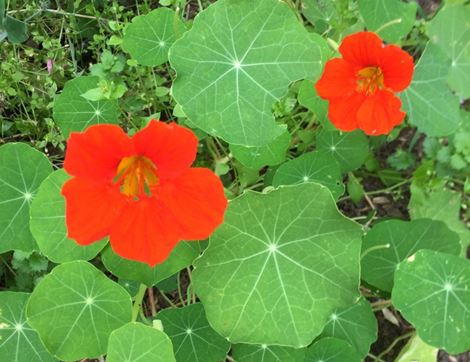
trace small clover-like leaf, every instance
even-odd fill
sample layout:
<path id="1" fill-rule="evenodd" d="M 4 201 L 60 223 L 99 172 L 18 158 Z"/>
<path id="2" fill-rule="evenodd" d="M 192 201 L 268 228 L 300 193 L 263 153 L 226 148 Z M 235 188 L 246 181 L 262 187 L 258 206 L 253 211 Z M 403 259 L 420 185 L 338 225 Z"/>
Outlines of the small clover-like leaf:
<path id="1" fill-rule="evenodd" d="M 215 330 L 235 343 L 276 344 L 300 348 L 308 345 L 321 331 L 329 316 L 335 308 L 351 305 L 358 298 L 359 268 L 359 256 L 361 227 L 339 213 L 332 196 L 327 188 L 314 182 L 299 185 L 282 187 L 266 194 L 248 192 L 231 202 L 225 216 L 225 221 L 211 237 L 208 247 L 200 258 L 195 261 L 193 280 L 196 292 L 204 305 L 208 319 Z"/>

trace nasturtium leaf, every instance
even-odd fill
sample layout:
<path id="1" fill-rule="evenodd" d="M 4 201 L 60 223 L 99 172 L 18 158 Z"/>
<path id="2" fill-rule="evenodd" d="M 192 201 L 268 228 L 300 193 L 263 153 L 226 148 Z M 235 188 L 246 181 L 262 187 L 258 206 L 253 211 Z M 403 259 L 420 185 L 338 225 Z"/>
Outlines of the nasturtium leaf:
<path id="1" fill-rule="evenodd" d="M 314 86 L 315 83 L 309 80 L 304 80 L 301 84 L 299 89 L 298 98 L 298 102 L 303 106 L 310 110 L 316 117 L 318 121 L 325 129 L 330 130 L 335 130 L 335 128 L 328 118 L 328 101 L 322 99 L 318 95 Z"/>
<path id="2" fill-rule="evenodd" d="M 330 131 L 323 129 L 317 136 L 317 149 L 331 154 L 339 164 L 342 172 L 348 172 L 359 168 L 364 162 L 369 152 L 369 147 L 368 138 L 360 131 L 346 132 Z"/>
<path id="3" fill-rule="evenodd" d="M 175 356 L 177 362 L 191 362 L 195 361 L 214 362 L 218 362 L 224 360 L 226 355 L 230 348 L 230 343 L 211 328 L 206 318 L 202 304 L 198 303 L 181 308 L 173 308 L 165 309 L 158 313 L 157 318 L 161 320 L 165 332 L 170 338 L 173 344 Z"/>
<path id="4" fill-rule="evenodd" d="M 107 278 L 104 274 L 89 263 L 84 261 L 74 261 L 57 266 L 41 280 L 32 293 L 28 303 L 26 312 L 29 324 L 38 332 L 41 339 L 49 351 L 59 358 L 66 361 L 72 361 L 84 358 L 94 358 L 106 353 L 108 340 L 111 332 L 131 321 L 131 299 L 129 294 L 118 284 Z"/>
<path id="5" fill-rule="evenodd" d="M 435 45 L 428 43 L 421 57 L 415 67 L 412 83 L 401 95 L 401 99 L 403 104 L 403 108 L 406 112 L 410 123 L 429 136 L 446 136 L 455 132 L 460 123 L 459 100 L 450 90 L 447 84 L 447 78 L 449 71 L 450 61 L 448 57 Z"/>
<path id="6" fill-rule="evenodd" d="M 448 81 L 451 87 L 461 98 L 466 99 L 470 98 L 470 28 L 469 24 L 470 14 L 470 4 L 461 2 L 456 4 L 447 3 L 428 24 L 428 34 L 432 42 L 441 48 L 451 59 L 449 76 Z"/>
<path id="7" fill-rule="evenodd" d="M 291 141 L 291 137 L 288 131 L 285 132 L 268 144 L 264 146 L 256 147 L 246 147 L 238 145 L 230 145 L 230 150 L 234 157 L 245 166 L 252 169 L 259 169 L 265 166 L 273 166 L 282 163 L 285 159 L 287 150 Z"/>
<path id="8" fill-rule="evenodd" d="M 399 264 L 395 273 L 395 283 L 392 293 L 392 300 L 394 305 L 408 321 L 412 323 L 421 339 L 431 345 L 443 349 L 452 354 L 460 353 L 470 349 L 470 261 L 459 257 L 429 250 L 420 250 L 413 256 Z"/>
<path id="9" fill-rule="evenodd" d="M 170 338 L 163 332 L 155 328 L 138 323 L 131 322 L 113 331 L 110 335 L 106 362 L 175 362 L 175 358 L 173 354 L 173 347 Z"/>
<path id="10" fill-rule="evenodd" d="M 361 357 L 365 357 L 369 351 L 371 345 L 377 338 L 377 322 L 370 304 L 366 299 L 360 299 L 359 302 L 345 308 L 339 308 L 332 313 L 319 338 L 330 337 L 341 339 L 345 341 L 355 348 L 357 354 Z"/>
<path id="11" fill-rule="evenodd" d="M 361 261 L 361 277 L 369 284 L 388 292 L 392 291 L 395 270 L 398 264 L 421 249 L 428 249 L 456 255 L 460 252 L 461 248 L 459 235 L 448 228 L 444 222 L 430 219 L 418 219 L 413 221 L 391 220 L 385 220 L 373 226 L 363 239 L 362 249 L 365 254 Z"/>
<path id="12" fill-rule="evenodd" d="M 237 344 L 232 346 L 232 354 L 236 362 L 278 362 L 282 361 L 297 362 L 305 362 L 305 348 L 298 349 L 289 347 L 277 346 L 269 346 L 265 344 L 260 345 L 242 344 Z"/>
<path id="13" fill-rule="evenodd" d="M 108 270 L 115 275 L 121 278 L 138 281 L 148 286 L 152 286 L 165 279 L 184 268 L 190 265 L 200 252 L 199 242 L 180 242 L 171 253 L 169 257 L 163 263 L 159 264 L 152 268 L 145 263 L 135 261 L 122 258 L 115 253 L 110 246 L 106 247 L 102 253 L 102 259 L 103 263 Z"/>
<path id="14" fill-rule="evenodd" d="M 359 0 L 359 10 L 361 15 L 364 20 L 365 24 L 370 31 L 376 31 L 381 38 L 390 43 L 396 43 L 410 32 L 416 19 L 417 4 L 413 2 L 406 3 L 400 0 Z"/>
<path id="15" fill-rule="evenodd" d="M 300 348 L 308 345 L 321 331 L 329 316 L 335 308 L 352 304 L 358 297 L 360 239 L 362 232 L 360 226 L 339 213 L 330 191 L 324 186 L 314 183 L 306 183 L 299 185 L 281 187 L 265 194 L 248 192 L 230 202 L 224 221 L 211 237 L 208 248 L 194 263 L 193 281 L 196 292 L 204 305 L 209 322 L 216 331 L 234 343 L 275 344 Z"/>
<path id="16" fill-rule="evenodd" d="M 36 241 L 40 251 L 44 255 L 50 260 L 56 263 L 60 263 L 77 260 L 89 260 L 96 256 L 104 246 L 106 242 L 102 241 L 85 246 L 82 246 L 67 237 L 67 230 L 65 222 L 65 201 L 61 193 L 62 185 L 70 178 L 63 169 L 52 172 L 42 183 L 30 207 L 30 229 L 32 234 Z"/>
<path id="17" fill-rule="evenodd" d="M 0 361 L 31 362 L 31 361 L 44 362 L 51 362 L 56 360 L 45 348 L 36 332 L 27 323 L 24 311 L 26 303 L 29 297 L 29 293 L 9 292 L 0 292 Z"/>
<path id="18" fill-rule="evenodd" d="M 308 21 L 314 25 L 320 25 L 321 22 L 329 23 L 333 20 L 337 19 L 340 15 L 340 9 L 337 2 L 329 0 L 302 0 L 302 14 L 306 17 Z"/>
<path id="19" fill-rule="evenodd" d="M 440 188 L 427 192 L 412 183 L 410 188 L 411 192 L 411 198 L 408 206 L 411 218 L 413 219 L 426 218 L 443 221 L 450 229 L 459 234 L 461 245 L 461 255 L 465 257 L 468 245 L 470 245 L 470 230 L 460 219 L 461 196 L 459 193 L 449 190 Z"/>
<path id="20" fill-rule="evenodd" d="M 10 250 L 21 250 L 27 252 L 38 249 L 29 229 L 29 211 L 30 205 L 41 183 L 52 171 L 52 165 L 44 154 L 23 143 L 9 143 L 0 147 L 0 253 Z"/>
<path id="21" fill-rule="evenodd" d="M 3 26 L 7 33 L 9 42 L 16 44 L 22 43 L 28 39 L 27 26 L 25 22 L 21 21 L 10 16 L 6 15 L 3 21 Z"/>
<path id="22" fill-rule="evenodd" d="M 361 362 L 362 360 L 353 347 L 344 340 L 330 337 L 326 337 L 317 341 L 311 346 L 307 348 L 305 362 L 346 362 L 344 361 L 353 362 Z"/>
<path id="23" fill-rule="evenodd" d="M 170 63 L 177 73 L 177 78 L 173 84 L 172 93 L 177 102 L 182 106 L 184 112 L 197 127 L 213 135 L 221 137 L 229 143 L 247 146 L 261 146 L 267 144 L 285 132 L 285 127 L 277 125 L 274 121 L 271 106 L 286 94 L 290 83 L 300 79 L 317 77 L 322 67 L 322 46 L 324 40 L 310 35 L 303 27 L 287 4 L 276 0 L 219 0 L 198 14 L 191 29 L 171 47 L 169 54 Z"/>
<path id="24" fill-rule="evenodd" d="M 164 63 L 168 60 L 168 50 L 175 40 L 182 35 L 185 30 L 184 24 L 176 13 L 172 9 L 166 8 L 158 8 L 147 14 L 135 17 L 130 25 L 126 28 L 122 46 L 124 50 L 130 53 L 133 58 L 137 60 L 140 64 L 148 66 L 157 66 Z"/>
<path id="25" fill-rule="evenodd" d="M 55 120 L 65 137 L 68 137 L 69 133 L 73 131 L 81 131 L 90 125 L 102 123 L 118 123 L 119 108 L 117 100 L 108 100 L 92 101 L 81 96 L 88 91 L 98 86 L 99 78 L 94 76 L 85 76 L 70 80 L 66 83 L 62 92 L 55 100 L 53 108 L 53 116 Z"/>
<path id="26" fill-rule="evenodd" d="M 437 361 L 438 353 L 438 349 L 423 342 L 419 337 L 420 336 L 415 335 L 409 340 L 407 344 L 400 352 L 400 354 L 394 362 L 404 362 Z"/>
<path id="27" fill-rule="evenodd" d="M 335 200 L 344 193 L 344 186 L 342 182 L 342 175 L 338 164 L 333 156 L 325 152 L 314 151 L 306 153 L 295 159 L 288 161 L 280 166 L 275 173 L 273 180 L 273 186 L 301 184 L 307 182 L 315 182 L 326 186 L 331 192 Z"/>

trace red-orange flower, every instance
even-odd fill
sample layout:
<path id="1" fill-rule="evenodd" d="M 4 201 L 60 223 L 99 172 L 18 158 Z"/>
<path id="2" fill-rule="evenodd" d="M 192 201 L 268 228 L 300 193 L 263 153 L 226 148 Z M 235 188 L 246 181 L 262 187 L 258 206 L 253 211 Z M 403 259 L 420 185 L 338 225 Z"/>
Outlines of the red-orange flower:
<path id="1" fill-rule="evenodd" d="M 358 128 L 370 135 L 377 135 L 386 134 L 403 121 L 405 113 L 400 110 L 402 101 L 393 93 L 402 91 L 411 83 L 414 67 L 413 58 L 400 48 L 394 45 L 384 45 L 379 36 L 372 32 L 360 32 L 344 38 L 339 48 L 342 58 L 333 58 L 326 63 L 322 76 L 315 86 L 320 97 L 329 100 L 329 118 L 336 127 L 343 131 L 352 131 Z"/>
<path id="2" fill-rule="evenodd" d="M 72 133 L 68 141 L 64 168 L 73 177 L 64 184 L 62 192 L 66 200 L 66 221 L 69 237 L 82 245 L 87 245 L 108 236 L 113 250 L 122 257 L 147 263 L 152 266 L 165 260 L 171 251 L 180 240 L 195 240 L 207 238 L 222 221 L 227 204 L 222 183 L 208 168 L 190 168 L 196 156 L 198 141 L 193 132 L 174 123 L 167 124 L 153 119 L 147 127 L 130 137 L 119 127 L 114 125 L 95 125 L 80 133 Z"/>

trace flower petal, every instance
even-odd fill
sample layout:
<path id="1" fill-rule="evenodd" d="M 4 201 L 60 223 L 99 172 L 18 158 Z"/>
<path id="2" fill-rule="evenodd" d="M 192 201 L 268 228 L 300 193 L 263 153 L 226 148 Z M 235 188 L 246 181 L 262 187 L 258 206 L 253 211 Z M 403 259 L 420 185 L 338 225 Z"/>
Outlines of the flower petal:
<path id="1" fill-rule="evenodd" d="M 364 101 L 366 97 L 359 93 L 353 93 L 352 95 L 338 99 L 330 100 L 329 107 L 328 116 L 331 122 L 340 130 L 349 132 L 354 130 L 358 128 L 357 118 L 356 115 L 358 110 Z"/>
<path id="2" fill-rule="evenodd" d="M 108 186 L 85 179 L 72 178 L 65 183 L 62 189 L 62 194 L 66 200 L 66 222 L 68 233 L 68 237 L 75 240 L 79 245 L 87 245 L 99 240 L 108 235 L 112 224 L 125 202 L 117 187 Z"/>
<path id="3" fill-rule="evenodd" d="M 206 238 L 223 222 L 224 214 L 227 204 L 227 200 L 224 193 L 224 188 L 220 180 L 213 172 L 208 169 L 202 168 L 193 168 L 188 170 L 170 184 L 166 185 L 162 185 L 158 198 L 174 217 L 181 230 L 181 237 L 186 240 L 197 240 Z"/>
<path id="4" fill-rule="evenodd" d="M 354 68 L 349 63 L 342 59 L 338 58 L 334 58 L 326 62 L 325 68 L 321 77 L 315 85 L 317 91 L 320 97 L 327 99 L 342 97 L 352 94 L 355 90 L 357 83 L 357 79 Z"/>
<path id="5" fill-rule="evenodd" d="M 399 98 L 395 96 L 391 91 L 382 91 L 375 92 L 375 95 L 368 97 L 362 104 L 357 113 L 357 117 L 359 128 L 369 135 L 375 135 L 388 134 L 394 127 L 402 122 L 406 114 L 400 110 L 401 106 L 401 102 Z"/>
<path id="6" fill-rule="evenodd" d="M 384 82 L 385 86 L 390 88 L 395 91 L 401 91 L 408 87 L 412 79 L 414 68 L 414 62 L 412 57 L 407 52 L 396 46 L 392 45 L 387 45 L 380 54 L 379 65 L 384 75 Z"/>
<path id="7" fill-rule="evenodd" d="M 345 37 L 340 45 L 339 50 L 345 60 L 352 63 L 360 69 L 361 68 L 377 65 L 377 62 L 384 47 L 383 42 L 377 34 L 372 32 L 359 32 Z"/>
<path id="8" fill-rule="evenodd" d="M 112 226 L 110 234 L 110 243 L 113 250 L 119 255 L 124 258 L 147 263 L 151 267 L 166 260 L 169 255 L 180 239 L 178 226 L 174 224 L 173 218 L 163 209 L 161 204 L 156 202 L 156 198 L 143 197 L 138 201 L 131 201 L 126 204 Z"/>
<path id="9" fill-rule="evenodd" d="M 147 127 L 136 133 L 132 139 L 135 145 L 137 153 L 148 157 L 156 164 L 159 179 L 166 179 L 175 177 L 190 167 L 194 160 L 197 152 L 198 140 L 192 131 L 174 123 L 168 123 L 152 120 Z"/>
<path id="10" fill-rule="evenodd" d="M 83 132 L 72 132 L 67 143 L 64 165 L 65 170 L 72 176 L 81 177 L 91 180 L 107 182 L 112 180 L 115 176 L 117 167 L 121 159 L 134 153 L 133 146 L 131 140 L 119 126 L 113 125 L 102 124 L 91 126 Z"/>

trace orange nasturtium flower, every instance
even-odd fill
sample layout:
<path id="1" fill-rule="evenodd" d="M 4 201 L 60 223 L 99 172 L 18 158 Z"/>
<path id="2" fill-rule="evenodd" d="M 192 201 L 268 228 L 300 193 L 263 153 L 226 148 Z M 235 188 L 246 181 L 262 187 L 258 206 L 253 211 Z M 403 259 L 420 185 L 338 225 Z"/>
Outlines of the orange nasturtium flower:
<path id="1" fill-rule="evenodd" d="M 339 129 L 343 131 L 352 131 L 359 128 L 369 135 L 375 135 L 388 134 L 392 129 L 403 121 L 405 113 L 401 111 L 401 101 L 394 93 L 402 91 L 411 83 L 414 67 L 413 58 L 398 46 L 392 45 L 384 45 L 379 36 L 372 32 L 359 32 L 344 38 L 339 48 L 342 58 L 333 58 L 326 63 L 322 76 L 315 86 L 319 96 L 329 101 L 329 107 L 328 116 L 332 123 Z"/>
<path id="2" fill-rule="evenodd" d="M 222 221 L 227 204 L 222 183 L 213 172 L 205 168 L 190 168 L 196 156 L 198 141 L 193 132 L 174 123 L 168 124 L 152 120 L 148 126 L 130 137 L 117 125 L 93 125 L 83 132 L 72 133 L 68 141 L 64 165 L 65 170 L 73 177 L 64 184 L 62 192 L 66 200 L 66 221 L 69 237 L 81 245 L 88 245 L 109 235 L 111 247 L 119 255 L 125 258 L 147 263 L 152 266 L 165 260 L 180 240 L 197 240 L 207 238 Z"/>

